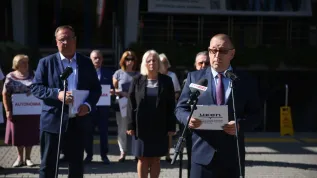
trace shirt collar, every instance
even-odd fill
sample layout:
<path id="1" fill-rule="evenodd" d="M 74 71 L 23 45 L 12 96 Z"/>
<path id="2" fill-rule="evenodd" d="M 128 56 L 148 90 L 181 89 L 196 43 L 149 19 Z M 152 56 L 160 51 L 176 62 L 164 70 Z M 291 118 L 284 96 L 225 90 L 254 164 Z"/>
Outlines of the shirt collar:
<path id="1" fill-rule="evenodd" d="M 214 79 L 215 77 L 216 79 L 216 77 L 218 74 L 217 70 L 216 72 L 211 66 L 211 71 Z M 230 65 L 227 70 L 232 70 L 232 69 L 231 65 Z M 222 74 L 225 72 L 220 73 Z M 224 75 L 224 77 L 225 77 L 225 76 Z"/>
<path id="2" fill-rule="evenodd" d="M 63 53 L 59 53 L 60 55 L 60 57 L 62 61 L 68 58 L 66 58 L 66 57 L 61 54 Z M 71 60 L 75 60 L 76 62 L 76 55 L 77 57 L 76 52 L 73 57 L 72 56 Z"/>

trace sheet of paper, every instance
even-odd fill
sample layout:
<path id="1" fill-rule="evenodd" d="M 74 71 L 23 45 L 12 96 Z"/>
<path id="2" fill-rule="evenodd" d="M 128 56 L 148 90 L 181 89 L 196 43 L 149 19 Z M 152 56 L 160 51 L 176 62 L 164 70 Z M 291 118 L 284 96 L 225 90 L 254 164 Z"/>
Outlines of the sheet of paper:
<path id="1" fill-rule="evenodd" d="M 101 85 L 102 89 L 102 94 L 99 99 L 98 103 L 95 105 L 100 106 L 109 106 L 111 105 L 110 88 L 111 90 L 110 85 Z"/>
<path id="2" fill-rule="evenodd" d="M 0 124 L 3 123 L 4 123 L 4 120 L 3 113 L 4 115 L 3 110 L 3 105 L 1 101 L 0 103 Z"/>
<path id="3" fill-rule="evenodd" d="M 123 97 L 119 99 L 118 102 L 119 102 L 120 112 L 122 117 L 126 117 L 127 115 L 127 105 L 128 99 L 125 97 Z"/>
<path id="4" fill-rule="evenodd" d="M 42 111 L 42 100 L 41 100 L 37 98 L 33 95 L 21 94 L 13 94 L 12 97 L 12 107 L 13 115 L 40 115 Z"/>
<path id="5" fill-rule="evenodd" d="M 87 90 L 72 90 L 73 99 L 73 103 L 69 105 L 70 107 L 70 115 L 74 115 L 78 113 L 78 109 L 80 105 L 84 103 L 87 98 L 89 94 L 89 91 Z"/>
<path id="6" fill-rule="evenodd" d="M 208 130 L 223 130 L 223 126 L 228 123 L 228 106 L 226 105 L 220 105 L 222 106 L 214 105 L 206 106 L 201 105 L 197 105 L 197 108 L 193 113 L 192 117 L 195 118 L 200 119 L 202 122 L 201 126 L 195 129 Z"/>

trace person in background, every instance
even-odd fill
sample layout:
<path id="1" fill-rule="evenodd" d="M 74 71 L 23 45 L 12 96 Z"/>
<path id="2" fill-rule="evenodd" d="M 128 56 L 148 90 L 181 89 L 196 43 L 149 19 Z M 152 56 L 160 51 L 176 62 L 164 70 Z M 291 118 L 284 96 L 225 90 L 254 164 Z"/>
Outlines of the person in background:
<path id="1" fill-rule="evenodd" d="M 176 118 L 174 114 L 175 104 L 175 94 L 172 79 L 169 77 L 160 73 L 159 72 L 161 66 L 160 58 L 156 51 L 150 50 L 143 55 L 141 66 L 141 75 L 135 76 L 132 81 L 128 96 L 127 118 L 128 122 L 128 127 L 127 134 L 133 136 L 132 140 L 133 144 L 133 153 L 138 159 L 137 170 L 139 178 L 147 178 L 150 171 L 150 178 L 158 178 L 160 173 L 160 157 L 165 156 L 168 150 L 168 136 L 171 136 L 175 134 L 176 124 Z"/>
<path id="2" fill-rule="evenodd" d="M 17 94 L 30 94 L 30 86 L 34 77 L 34 73 L 29 70 L 29 59 L 27 55 L 21 54 L 17 54 L 13 59 L 13 63 L 12 68 L 14 71 L 9 73 L 6 77 L 2 93 L 4 106 L 7 120 L 6 126 L 5 141 L 6 144 L 16 146 L 17 148 L 18 157 L 12 166 L 17 167 L 21 166 L 24 164 L 28 166 L 32 166 L 34 165 L 30 158 L 32 146 L 39 144 L 39 117 L 31 115 L 13 115 L 12 95 Z M 23 159 L 23 152 L 25 149 L 25 159 Z"/>
<path id="3" fill-rule="evenodd" d="M 199 70 L 204 69 L 210 66 L 209 56 L 208 55 L 208 51 L 202 51 L 198 53 L 197 54 L 195 59 L 195 63 L 194 65 L 196 70 Z"/>
<path id="4" fill-rule="evenodd" d="M 113 85 L 115 89 L 116 94 L 120 98 L 124 97 L 128 97 L 128 93 L 131 81 L 132 81 L 133 76 L 134 76 L 140 73 L 137 70 L 136 72 L 138 63 L 137 58 L 134 52 L 132 51 L 125 51 L 122 56 L 120 60 L 120 65 L 121 69 L 118 70 L 114 73 L 113 78 Z M 118 128 L 118 143 L 120 151 L 120 157 L 118 161 L 120 162 L 124 162 L 127 152 L 127 132 L 126 134 L 127 126 L 127 120 L 124 116 L 123 118 L 119 110 L 117 113 L 116 111 L 116 117 Z"/>
<path id="5" fill-rule="evenodd" d="M 169 75 L 167 76 L 171 77 L 173 83 L 175 95 L 175 101 L 177 101 L 179 97 L 181 89 L 180 86 L 179 81 L 175 73 L 168 70 L 171 66 L 169 61 L 167 57 L 164 53 L 163 53 L 159 55 L 160 59 L 162 65 L 160 69 L 160 73 L 162 74 Z M 168 152 L 165 158 L 167 162 L 171 162 L 172 160 L 170 156 L 170 149 L 172 146 L 172 136 L 169 136 L 169 139 Z"/>
<path id="6" fill-rule="evenodd" d="M 108 106 L 96 106 L 95 110 L 91 112 L 91 125 L 90 129 L 91 128 L 86 135 L 85 144 L 85 150 L 87 155 L 85 159 L 85 163 L 90 163 L 93 159 L 93 149 L 94 131 L 96 126 L 98 126 L 99 133 L 100 139 L 100 153 L 101 159 L 104 164 L 110 164 L 110 161 L 107 156 L 108 152 L 108 129 L 109 111 L 110 107 Z M 101 51 L 99 50 L 93 50 L 90 54 L 90 58 L 96 70 L 97 74 L 99 80 L 101 85 L 110 85 L 112 89 L 112 78 L 113 72 L 104 67 L 102 67 L 103 60 L 103 56 Z"/>

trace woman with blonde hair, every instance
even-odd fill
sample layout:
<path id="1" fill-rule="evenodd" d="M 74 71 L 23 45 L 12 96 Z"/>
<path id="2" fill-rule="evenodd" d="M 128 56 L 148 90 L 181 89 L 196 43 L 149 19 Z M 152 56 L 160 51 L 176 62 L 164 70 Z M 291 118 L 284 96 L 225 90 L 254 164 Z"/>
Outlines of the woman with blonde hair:
<path id="1" fill-rule="evenodd" d="M 165 156 L 168 150 L 168 136 L 175 134 L 175 130 L 176 118 L 174 114 L 175 104 L 175 100 L 174 98 L 175 94 L 172 79 L 166 75 L 159 73 L 161 63 L 157 52 L 153 50 L 149 50 L 143 55 L 141 66 L 141 75 L 135 76 L 131 84 L 128 97 L 127 118 L 129 123 L 127 133 L 134 136 L 132 139 L 133 145 L 132 153 L 138 158 L 137 170 L 139 178 L 147 178 L 150 170 L 150 178 L 158 178 L 160 173 L 160 157 Z"/>
<path id="2" fill-rule="evenodd" d="M 119 63 L 121 68 L 114 73 L 113 78 L 113 83 L 115 90 L 116 94 L 120 98 L 124 97 L 128 97 L 128 92 L 130 84 L 132 80 L 133 76 L 134 76 L 140 73 L 136 71 L 137 67 L 137 58 L 134 52 L 132 51 L 125 51 L 122 56 Z M 120 151 L 120 157 L 118 161 L 120 162 L 124 162 L 127 152 L 127 136 L 126 132 L 127 128 L 127 121 L 125 117 L 122 117 L 120 111 L 116 111 L 116 119 L 118 127 L 118 143 Z"/>
<path id="3" fill-rule="evenodd" d="M 12 145 L 17 147 L 18 156 L 16 160 L 13 165 L 13 167 L 17 167 L 22 166 L 24 161 L 27 166 L 32 166 L 34 165 L 30 158 L 32 146 L 39 144 L 39 116 L 27 115 L 13 115 L 12 102 L 11 98 L 13 94 L 25 94 L 29 95 L 30 91 L 29 87 L 31 84 L 34 77 L 34 73 L 29 71 L 29 66 L 28 64 L 29 60 L 28 56 L 22 54 L 18 54 L 13 59 L 13 67 L 14 71 L 9 73 L 6 77 L 2 93 L 3 97 L 3 102 L 5 110 L 7 121 L 6 125 L 5 142 L 7 144 Z M 25 160 L 23 160 L 23 152 L 25 149 Z"/>

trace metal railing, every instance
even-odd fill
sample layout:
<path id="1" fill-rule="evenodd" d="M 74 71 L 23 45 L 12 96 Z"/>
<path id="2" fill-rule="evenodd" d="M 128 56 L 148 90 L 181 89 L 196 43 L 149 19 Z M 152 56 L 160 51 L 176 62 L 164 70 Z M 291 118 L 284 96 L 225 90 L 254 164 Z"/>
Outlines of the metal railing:
<path id="1" fill-rule="evenodd" d="M 144 43 L 157 43 L 184 42 L 191 44 L 205 44 L 209 42 L 211 36 L 218 33 L 228 33 L 236 42 L 240 42 L 242 46 L 248 47 L 265 46 L 284 46 L 291 47 L 297 44 L 309 43 L 309 35 L 310 25 L 309 18 L 304 19 L 296 17 L 297 18 L 274 17 L 252 16 L 248 17 L 244 16 L 215 16 L 193 15 L 164 15 L 164 17 L 155 17 L 162 14 L 158 14 L 140 13 L 140 20 L 143 24 L 140 30 L 140 35 L 139 42 Z"/>

